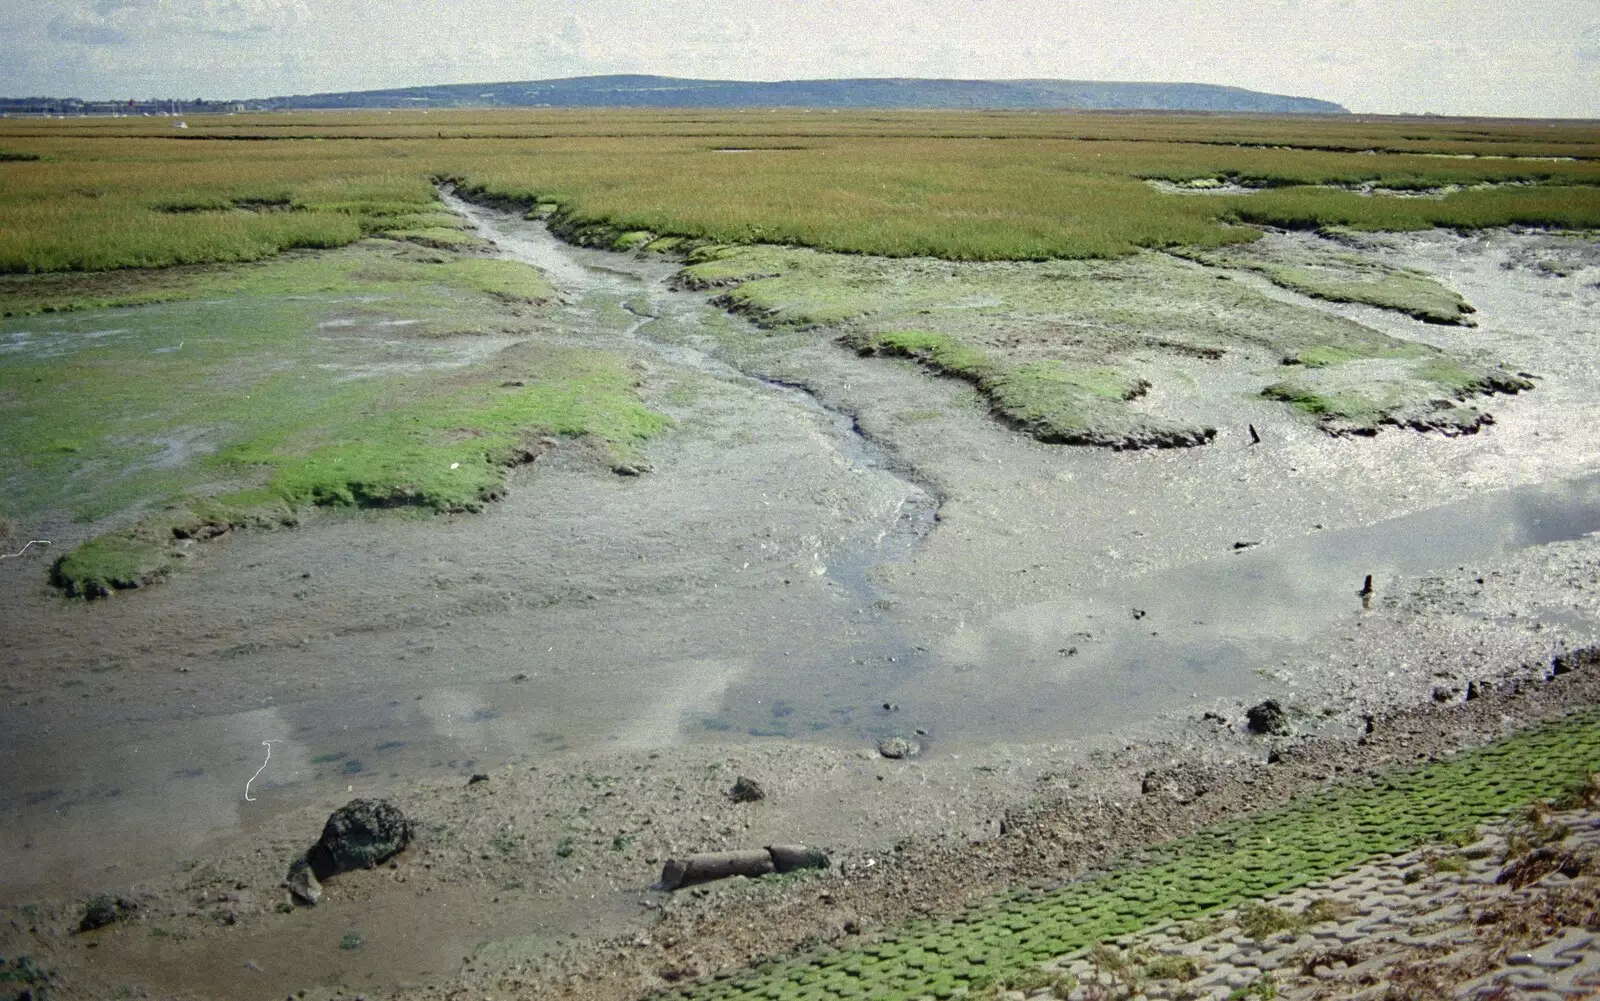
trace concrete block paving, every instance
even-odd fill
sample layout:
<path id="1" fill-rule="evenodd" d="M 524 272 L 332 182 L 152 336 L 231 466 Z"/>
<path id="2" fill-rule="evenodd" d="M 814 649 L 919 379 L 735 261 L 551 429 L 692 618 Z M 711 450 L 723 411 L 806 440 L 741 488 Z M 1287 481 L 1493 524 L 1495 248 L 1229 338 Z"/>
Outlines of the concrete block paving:
<path id="1" fill-rule="evenodd" d="M 1454 998 L 1469 1001 L 1600 998 L 1600 870 L 1570 877 L 1554 871 L 1520 889 L 1499 880 L 1522 848 L 1511 843 L 1523 834 L 1521 823 L 1498 823 L 1481 828 L 1482 839 L 1460 851 L 1430 847 L 1367 865 L 1348 874 L 1221 913 L 1213 933 L 1188 941 L 1169 928 L 1121 938 L 1119 950 L 1079 949 L 1046 965 L 1078 981 L 1075 986 L 1037 991 L 1033 997 L 1081 1001 L 1244 1001 L 1248 999 L 1300 1001 Z M 1539 927 L 1531 942 L 1526 933 L 1513 936 L 1492 917 L 1529 907 L 1545 922 L 1552 916 L 1542 911 L 1551 893 L 1579 893 L 1588 892 L 1587 926 Z M 1600 863 L 1600 811 L 1576 810 L 1552 814 L 1543 827 L 1566 836 L 1553 839 L 1549 846 Z M 1304 926 L 1257 940 L 1242 929 L 1265 906 Z M 1149 976 L 1177 959 L 1194 963 L 1186 979 Z"/>

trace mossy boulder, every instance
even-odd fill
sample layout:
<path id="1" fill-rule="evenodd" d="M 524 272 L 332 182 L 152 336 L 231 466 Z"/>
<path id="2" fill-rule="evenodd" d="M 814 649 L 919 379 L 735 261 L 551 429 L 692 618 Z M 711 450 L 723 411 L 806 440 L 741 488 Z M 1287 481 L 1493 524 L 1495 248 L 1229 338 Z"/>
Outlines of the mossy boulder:
<path id="1" fill-rule="evenodd" d="M 320 839 L 305 855 L 312 871 L 319 881 L 345 871 L 374 868 L 400 852 L 408 845 L 413 835 L 413 825 L 400 808 L 387 800 L 355 799 L 332 813 L 327 820 Z"/>
<path id="2" fill-rule="evenodd" d="M 133 902 L 121 897 L 103 893 L 91 898 L 86 904 L 78 926 L 79 932 L 87 932 L 108 926 L 125 917 L 137 909 L 137 905 Z"/>

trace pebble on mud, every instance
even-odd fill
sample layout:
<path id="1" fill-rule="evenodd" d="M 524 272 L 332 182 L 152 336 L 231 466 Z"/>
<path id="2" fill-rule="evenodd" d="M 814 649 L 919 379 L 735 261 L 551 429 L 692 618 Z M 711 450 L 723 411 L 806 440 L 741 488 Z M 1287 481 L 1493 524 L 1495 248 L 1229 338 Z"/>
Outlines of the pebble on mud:
<path id="1" fill-rule="evenodd" d="M 895 759 L 907 758 L 917 755 L 921 749 L 917 742 L 903 737 L 891 737 L 885 739 L 878 744 L 878 753 L 886 758 Z"/>
<path id="2" fill-rule="evenodd" d="M 286 880 L 286 885 L 295 901 L 311 907 L 319 903 L 323 892 L 319 881 L 311 870 L 309 863 L 302 857 L 292 865 Z"/>

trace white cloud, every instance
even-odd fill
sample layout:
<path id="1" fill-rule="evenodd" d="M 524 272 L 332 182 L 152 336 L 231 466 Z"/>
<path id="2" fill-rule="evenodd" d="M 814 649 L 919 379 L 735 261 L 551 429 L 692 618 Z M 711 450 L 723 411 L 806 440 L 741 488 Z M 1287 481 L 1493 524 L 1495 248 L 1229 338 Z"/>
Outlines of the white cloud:
<path id="1" fill-rule="evenodd" d="M 121 45 L 138 40 L 151 45 L 181 37 L 199 35 L 222 39 L 260 37 L 291 31 L 312 12 L 304 0 L 95 0 L 87 3 L 65 4 L 48 23 L 48 34 L 55 41 L 96 45 Z"/>
<path id="2" fill-rule="evenodd" d="M 49 36 L 56 41 L 97 45 L 121 44 L 129 41 L 130 35 L 115 24 L 113 20 L 95 11 L 69 10 L 53 18 L 48 25 Z"/>
<path id="3" fill-rule="evenodd" d="M 1575 55 L 1580 61 L 1588 63 L 1600 63 L 1600 21 L 1594 21 L 1583 29 L 1576 44 Z"/>

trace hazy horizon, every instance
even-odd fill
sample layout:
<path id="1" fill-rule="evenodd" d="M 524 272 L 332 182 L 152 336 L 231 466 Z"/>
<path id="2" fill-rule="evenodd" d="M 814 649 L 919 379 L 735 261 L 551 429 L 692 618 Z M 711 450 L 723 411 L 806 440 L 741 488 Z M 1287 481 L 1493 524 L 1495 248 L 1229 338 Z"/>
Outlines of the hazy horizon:
<path id="1" fill-rule="evenodd" d="M 1223 1 L 1087 0 L 1063 3 L 1021 0 L 994 9 L 942 0 L 863 1 L 814 8 L 765 0 L 730 0 L 715 7 L 696 0 L 666 0 L 648 6 L 603 0 L 578 6 L 545 0 L 462 0 L 446 9 L 375 0 L 136 0 L 24 0 L 0 11 L 0 94 L 16 97 L 251 99 L 296 94 L 633 73 L 704 79 L 763 81 L 849 78 L 1034 79 L 1212 84 L 1337 102 L 1358 113 L 1600 118 L 1600 10 L 1579 16 L 1562 0 L 1490 5 L 1444 0 L 1400 6 L 1380 0 L 1271 1 L 1245 11 Z"/>

